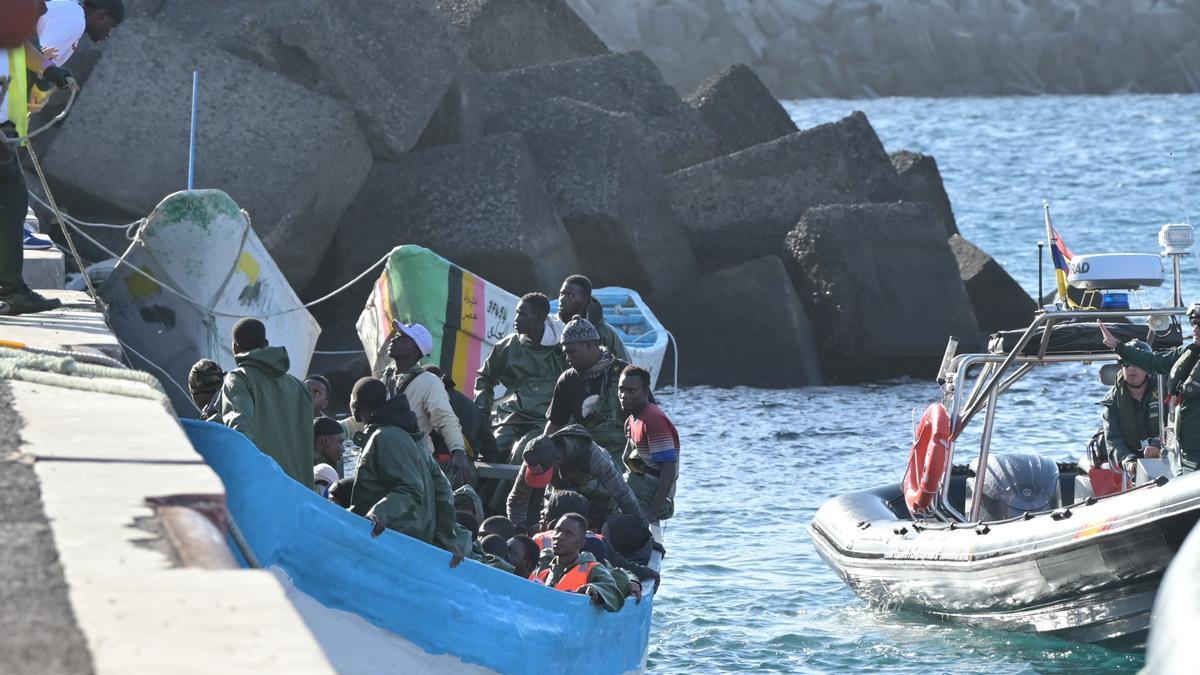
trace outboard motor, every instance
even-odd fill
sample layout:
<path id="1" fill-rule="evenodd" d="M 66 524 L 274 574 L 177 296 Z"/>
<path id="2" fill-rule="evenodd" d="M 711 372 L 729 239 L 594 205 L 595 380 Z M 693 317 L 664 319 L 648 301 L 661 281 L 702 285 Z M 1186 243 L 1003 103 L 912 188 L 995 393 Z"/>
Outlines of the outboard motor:
<path id="1" fill-rule="evenodd" d="M 1055 505 L 1059 484 L 1059 471 L 1055 461 L 1035 454 L 1000 454 L 989 455 L 984 479 L 980 518 L 984 520 L 1001 520 L 1019 516 L 1027 512 L 1046 511 Z M 968 478 L 968 498 L 975 494 L 976 477 Z M 976 458 L 970 466 L 979 476 Z"/>

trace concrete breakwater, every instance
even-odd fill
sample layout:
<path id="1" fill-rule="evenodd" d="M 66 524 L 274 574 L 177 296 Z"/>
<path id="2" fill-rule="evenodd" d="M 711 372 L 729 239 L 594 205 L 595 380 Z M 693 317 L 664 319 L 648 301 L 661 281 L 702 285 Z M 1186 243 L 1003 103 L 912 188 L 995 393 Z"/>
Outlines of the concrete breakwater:
<path id="1" fill-rule="evenodd" d="M 113 220 L 145 216 L 164 196 L 184 186 L 191 72 L 201 71 L 198 187 L 224 189 L 249 213 L 256 231 L 302 299 L 316 297 L 342 285 L 398 244 L 422 244 L 512 292 L 556 292 L 564 276 L 581 271 L 598 284 L 637 288 L 679 340 L 684 384 L 788 386 L 932 374 L 950 333 L 977 347 L 981 331 L 1027 320 L 1035 304 L 987 254 L 960 238 L 934 158 L 907 152 L 888 153 L 862 113 L 800 131 L 750 67 L 723 68 L 683 98 L 642 52 L 612 53 L 563 0 L 412 0 L 402 3 L 267 0 L 248 6 L 213 0 L 168 0 L 143 6 L 101 49 L 91 45 L 69 64 L 86 81 L 76 107 L 61 129 L 38 139 L 53 189 L 76 217 Z M 359 347 L 353 324 L 372 283 L 370 278 L 314 311 L 324 330 L 319 349 L 338 350 Z M 365 358 L 340 357 L 311 366 L 335 377 L 340 391 L 365 370 Z M 118 252 L 127 244 L 120 230 L 93 233 Z M 891 329 L 892 334 L 871 334 L 871 325 Z"/>
<path id="2" fill-rule="evenodd" d="M 1060 94 L 1103 94 L 1117 92 L 1175 93 L 1200 91 L 1200 3 L 1189 0 L 691 0 L 567 0 L 612 50 L 643 50 L 681 92 L 693 88 L 714 70 L 735 62 L 753 66 L 769 89 L 779 98 Z"/>

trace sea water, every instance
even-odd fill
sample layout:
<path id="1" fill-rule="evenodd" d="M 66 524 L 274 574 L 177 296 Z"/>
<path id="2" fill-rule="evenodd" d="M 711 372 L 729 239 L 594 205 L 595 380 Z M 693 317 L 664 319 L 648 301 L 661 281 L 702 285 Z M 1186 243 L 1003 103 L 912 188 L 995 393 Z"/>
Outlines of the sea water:
<path id="1" fill-rule="evenodd" d="M 662 589 L 655 601 L 649 669 L 667 673 L 735 671 L 973 673 L 1138 671 L 1144 656 L 1033 635 L 969 628 L 912 614 L 871 608 L 849 591 L 815 553 L 806 528 L 819 506 L 834 495 L 901 479 L 916 412 L 940 395 L 930 377 L 860 385 L 786 390 L 687 388 L 661 400 L 681 431 L 682 454 L 676 517 L 668 521 Z M 1051 203 L 1057 229 L 1074 253 L 1157 252 L 1158 226 L 1200 216 L 1195 190 L 1200 184 L 1200 95 L 941 99 L 805 100 L 785 104 L 800 129 L 835 120 L 857 109 L 866 112 L 888 151 L 907 149 L 936 156 L 962 234 L 997 259 L 1032 296 L 1038 291 L 1037 242 L 1044 239 L 1041 199 Z M 1039 369 L 1014 386 L 1000 401 L 993 452 L 1042 452 L 1060 459 L 1079 458 L 1100 421 L 1098 401 L 1105 392 L 1094 365 L 1071 364 Z M 1193 257 L 1184 263 L 1185 297 L 1200 301 L 1200 269 Z M 1054 278 L 1047 262 L 1044 290 L 1049 291 Z M 957 461 L 967 461 L 963 443 Z"/>

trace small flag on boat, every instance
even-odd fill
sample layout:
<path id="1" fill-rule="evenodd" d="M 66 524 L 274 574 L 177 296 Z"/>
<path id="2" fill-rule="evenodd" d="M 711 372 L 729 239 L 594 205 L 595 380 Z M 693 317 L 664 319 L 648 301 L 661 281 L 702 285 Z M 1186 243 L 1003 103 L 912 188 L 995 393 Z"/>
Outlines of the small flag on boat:
<path id="1" fill-rule="evenodd" d="M 1068 295 L 1068 288 L 1067 279 L 1069 271 L 1069 264 L 1073 256 L 1063 240 L 1052 224 L 1050 213 L 1049 204 L 1044 201 L 1044 218 L 1056 277 L 1058 299 L 1068 307 L 1076 307 Z"/>

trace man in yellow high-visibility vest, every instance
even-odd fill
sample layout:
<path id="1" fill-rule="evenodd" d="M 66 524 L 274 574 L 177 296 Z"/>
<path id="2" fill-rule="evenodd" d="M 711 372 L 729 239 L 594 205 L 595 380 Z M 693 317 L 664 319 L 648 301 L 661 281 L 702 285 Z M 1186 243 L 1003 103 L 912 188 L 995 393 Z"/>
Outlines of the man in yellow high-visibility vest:
<path id="1" fill-rule="evenodd" d="M 0 76 L 3 80 L 0 90 L 0 315 L 14 315 L 47 311 L 61 306 L 61 301 L 47 298 L 30 289 L 23 279 L 24 239 L 24 226 L 28 205 L 28 194 L 20 163 L 17 156 L 19 138 L 25 136 L 28 130 L 28 93 L 25 45 L 0 51 Z M 70 74 L 61 69 L 66 78 Z"/>

